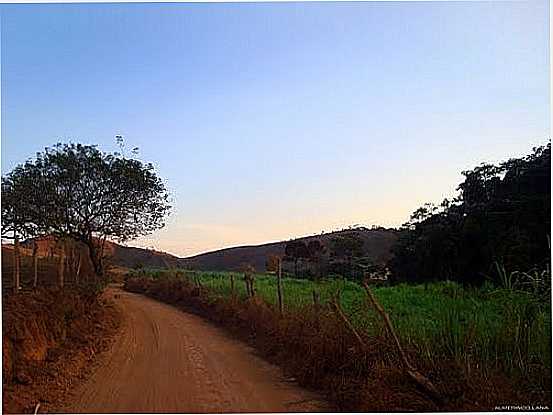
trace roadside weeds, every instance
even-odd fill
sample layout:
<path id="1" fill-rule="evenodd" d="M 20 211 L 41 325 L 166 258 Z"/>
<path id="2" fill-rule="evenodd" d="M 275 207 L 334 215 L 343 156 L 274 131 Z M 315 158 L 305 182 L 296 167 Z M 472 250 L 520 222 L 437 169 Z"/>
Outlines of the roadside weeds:
<path id="1" fill-rule="evenodd" d="M 4 339 L 3 350 L 4 354 L 3 413 L 34 413 L 39 403 L 39 412 L 51 412 L 59 410 L 70 392 L 91 373 L 101 353 L 109 350 L 120 325 L 121 316 L 112 299 L 102 296 L 85 305 L 79 304 L 79 295 L 64 293 L 70 299 L 67 304 L 63 304 L 64 311 L 61 316 L 52 310 L 54 301 L 62 302 L 63 294 L 42 291 L 31 297 L 10 299 L 8 305 L 4 307 Z M 58 337 L 43 334 L 51 329 L 53 325 L 57 325 L 61 333 Z M 33 320 L 40 321 L 35 325 L 29 325 L 25 323 Z"/>
<path id="2" fill-rule="evenodd" d="M 323 393 L 338 411 L 386 412 L 391 411 L 466 411 L 489 410 L 499 401 L 516 402 L 525 401 L 510 381 L 499 374 L 487 377 L 480 373 L 471 373 L 470 377 L 465 374 L 462 367 L 452 361 L 435 362 L 431 365 L 418 358 L 414 350 L 404 350 L 412 363 L 430 380 L 444 400 L 438 403 L 405 374 L 402 361 L 390 337 L 372 337 L 360 332 L 361 342 L 328 305 L 305 306 L 301 311 L 281 314 L 277 307 L 266 303 L 257 297 L 241 300 L 235 297 L 224 297 L 213 295 L 206 288 L 183 279 L 167 278 L 154 280 L 143 277 L 127 279 L 125 289 L 131 292 L 140 293 L 202 316 L 223 327 L 241 339 L 247 341 L 267 360 L 282 367 L 288 375 L 294 377 L 300 385 Z"/>

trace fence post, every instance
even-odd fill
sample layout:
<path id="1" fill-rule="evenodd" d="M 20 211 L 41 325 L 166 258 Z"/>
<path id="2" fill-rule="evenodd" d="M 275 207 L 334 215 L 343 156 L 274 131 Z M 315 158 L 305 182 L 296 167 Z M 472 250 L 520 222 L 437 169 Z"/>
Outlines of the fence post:
<path id="1" fill-rule="evenodd" d="M 20 283 L 20 260 L 19 241 L 19 237 L 15 233 L 14 240 L 14 266 L 13 285 L 14 293 L 17 293 L 19 289 Z"/>
<path id="2" fill-rule="evenodd" d="M 318 332 L 320 329 L 320 296 L 319 292 L 314 289 L 313 289 L 312 293 L 314 310 L 315 312 L 316 326 Z"/>
<path id="3" fill-rule="evenodd" d="M 249 298 L 253 298 L 255 296 L 254 281 L 254 275 L 253 275 L 255 271 L 251 265 L 247 265 L 244 272 L 244 277 L 246 288 L 247 294 Z"/>
<path id="4" fill-rule="evenodd" d="M 312 292 L 313 302 L 314 306 L 317 312 L 319 311 L 320 305 L 320 296 L 318 292 L 317 292 L 314 288 Z"/>
<path id="5" fill-rule="evenodd" d="M 38 245 L 35 237 L 33 240 L 33 253 L 32 251 L 33 258 L 32 256 L 33 262 L 33 288 L 37 289 L 38 281 L 38 256 L 37 258 L 38 250 Z"/>
<path id="6" fill-rule="evenodd" d="M 247 269 L 244 273 L 244 280 L 246 288 L 246 292 L 247 298 L 250 298 L 250 288 L 248 276 L 247 271 Z"/>
<path id="7" fill-rule="evenodd" d="M 283 315 L 284 310 L 283 299 L 282 278 L 282 262 L 281 258 L 278 258 L 277 280 L 277 287 L 278 301 L 279 311 L 280 315 Z"/>
<path id="8" fill-rule="evenodd" d="M 232 273 L 230 274 L 231 286 L 231 296 L 233 300 L 235 296 L 235 290 L 234 273 Z"/>
<path id="9" fill-rule="evenodd" d="M 442 396 L 430 380 L 421 373 L 413 366 L 411 365 L 395 331 L 389 316 L 374 295 L 369 287 L 367 280 L 362 282 L 371 304 L 374 308 L 381 316 L 389 333 L 392 337 L 403 364 L 405 370 L 411 379 L 415 381 L 422 389 L 426 391 L 429 396 L 439 403 L 442 404 L 444 400 Z"/>
<path id="10" fill-rule="evenodd" d="M 60 244 L 60 248 L 61 248 L 59 260 L 58 275 L 58 283 L 60 288 L 63 288 L 64 284 L 65 262 L 65 241 L 66 240 L 62 239 Z"/>
<path id="11" fill-rule="evenodd" d="M 334 294 L 331 303 L 337 315 L 342 319 L 346 326 L 355 337 L 362 348 L 362 349 L 366 349 L 366 345 L 360 335 L 343 311 L 340 305 L 340 293 L 339 291 Z"/>
<path id="12" fill-rule="evenodd" d="M 76 272 L 76 280 L 78 284 L 80 279 L 80 274 L 82 262 L 82 258 L 80 250 L 78 253 L 78 262 Z"/>
<path id="13" fill-rule="evenodd" d="M 250 286 L 251 296 L 252 298 L 255 297 L 255 277 L 256 276 L 252 275 L 250 277 Z"/>

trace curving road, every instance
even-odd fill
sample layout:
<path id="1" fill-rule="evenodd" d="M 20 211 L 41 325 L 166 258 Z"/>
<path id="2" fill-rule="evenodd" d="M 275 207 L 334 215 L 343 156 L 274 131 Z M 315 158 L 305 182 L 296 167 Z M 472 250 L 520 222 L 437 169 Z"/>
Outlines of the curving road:
<path id="1" fill-rule="evenodd" d="M 194 413 L 265 412 L 315 412 L 329 410 L 317 396 L 298 387 L 284 378 L 281 370 L 253 354 L 252 349 L 244 344 L 228 337 L 224 333 L 201 318 L 140 295 L 129 293 L 116 288 L 109 288 L 108 293 L 121 308 L 124 318 L 121 331 L 110 352 L 100 358 L 99 367 L 87 381 L 76 389 L 71 402 L 62 411 L 70 413 L 104 413 L 177 412 Z"/>

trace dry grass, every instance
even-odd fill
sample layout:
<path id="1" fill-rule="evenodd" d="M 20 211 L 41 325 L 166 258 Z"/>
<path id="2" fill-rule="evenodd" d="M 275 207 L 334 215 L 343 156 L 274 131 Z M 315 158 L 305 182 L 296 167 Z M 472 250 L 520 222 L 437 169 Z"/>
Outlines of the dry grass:
<path id="1" fill-rule="evenodd" d="M 429 364 L 427 360 L 421 358 L 415 349 L 407 348 L 408 359 L 434 383 L 445 400 L 443 404 L 436 403 L 415 385 L 403 371 L 400 361 L 390 339 L 361 332 L 364 348 L 352 333 L 327 305 L 321 305 L 318 309 L 309 305 L 280 316 L 277 307 L 264 301 L 259 297 L 248 300 L 210 295 L 207 289 L 185 279 L 168 278 L 152 279 L 143 277 L 127 279 L 125 287 L 129 291 L 141 293 L 199 314 L 223 326 L 241 338 L 247 340 L 268 360 L 280 365 L 302 385 L 320 391 L 341 411 L 425 411 L 448 410 L 493 410 L 495 405 L 506 402 L 528 403 L 527 396 L 509 382 L 508 378 L 499 374 L 489 374 L 485 376 L 477 370 L 467 373 L 464 366 L 452 359 Z M 542 400 L 536 403 L 550 405 L 550 397 L 545 393 L 534 398 Z"/>
<path id="2" fill-rule="evenodd" d="M 90 369 L 95 353 L 108 347 L 111 337 L 116 333 L 119 322 L 119 315 L 111 303 L 98 296 L 99 292 L 82 287 L 78 288 L 54 289 L 40 288 L 32 292 L 26 292 L 8 296 L 3 301 L 3 411 L 11 413 L 32 412 L 37 402 L 41 402 L 41 411 L 53 411 L 72 388 L 75 381 Z"/>

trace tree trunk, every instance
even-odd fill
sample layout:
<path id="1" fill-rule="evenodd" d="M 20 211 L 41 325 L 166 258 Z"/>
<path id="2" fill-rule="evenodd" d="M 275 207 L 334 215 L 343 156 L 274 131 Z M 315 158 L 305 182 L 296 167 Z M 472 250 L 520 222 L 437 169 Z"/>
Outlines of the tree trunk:
<path id="1" fill-rule="evenodd" d="M 73 278 L 75 284 L 77 284 L 79 280 L 80 269 L 81 261 L 81 245 L 78 241 L 72 240 L 71 267 L 71 271 L 74 277 Z"/>
<path id="2" fill-rule="evenodd" d="M 14 294 L 17 294 L 18 291 L 20 286 L 20 259 L 19 244 L 19 240 L 18 236 L 14 236 L 14 265 L 13 282 L 13 286 Z"/>
<path id="3" fill-rule="evenodd" d="M 38 256 L 37 258 L 38 250 L 38 245 L 36 239 L 33 239 L 33 251 L 32 255 L 33 267 L 33 288 L 37 289 L 38 281 Z"/>
<path id="4" fill-rule="evenodd" d="M 86 243 L 88 247 L 90 260 L 91 260 L 96 276 L 103 276 L 103 271 L 102 257 L 103 253 L 102 250 L 95 246 L 94 242 L 91 237 Z"/>
<path id="5" fill-rule="evenodd" d="M 62 239 L 60 246 L 61 250 L 60 253 L 58 271 L 58 284 L 59 288 L 63 288 L 64 284 L 65 264 L 65 240 Z"/>

